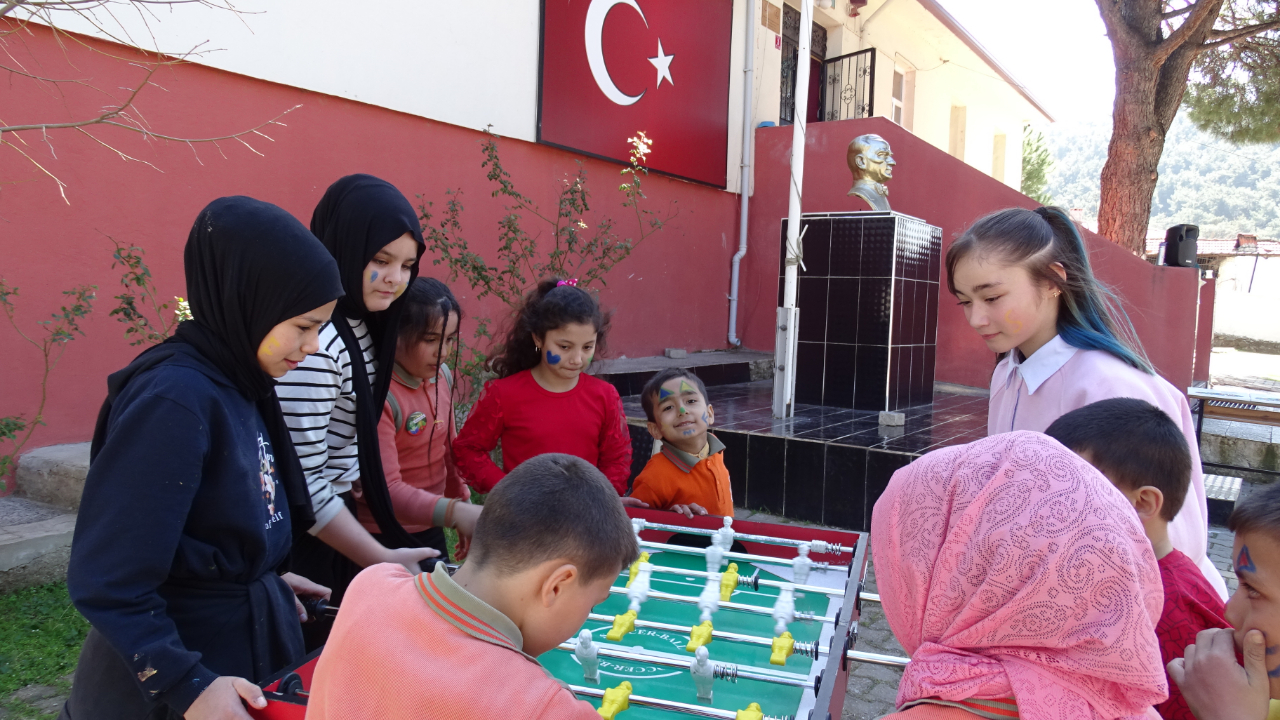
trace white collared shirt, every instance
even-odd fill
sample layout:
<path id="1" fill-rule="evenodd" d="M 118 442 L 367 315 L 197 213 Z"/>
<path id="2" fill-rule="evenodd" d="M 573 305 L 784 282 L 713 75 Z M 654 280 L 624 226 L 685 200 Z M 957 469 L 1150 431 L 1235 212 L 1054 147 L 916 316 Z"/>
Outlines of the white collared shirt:
<path id="1" fill-rule="evenodd" d="M 1029 394 L 1034 394 L 1047 379 L 1057 372 L 1074 356 L 1078 349 L 1070 345 L 1057 334 L 1025 360 L 1019 360 L 1019 354 L 1016 349 L 1010 352 L 1010 373 L 1006 383 L 1016 374 L 1025 382 Z"/>

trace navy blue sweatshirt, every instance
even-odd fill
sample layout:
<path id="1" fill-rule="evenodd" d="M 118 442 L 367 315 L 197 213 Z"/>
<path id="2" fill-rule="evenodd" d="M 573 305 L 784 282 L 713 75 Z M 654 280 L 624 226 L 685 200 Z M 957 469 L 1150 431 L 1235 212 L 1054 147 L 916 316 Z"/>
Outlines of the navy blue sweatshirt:
<path id="1" fill-rule="evenodd" d="M 254 404 L 190 346 L 180 345 L 178 353 L 131 379 L 112 405 L 106 439 L 88 474 L 72 548 L 67 584 L 74 604 L 130 667 L 146 698 L 162 701 L 181 713 L 220 675 L 237 675 L 257 682 L 302 655 L 302 638 L 291 592 L 275 571 L 286 559 L 292 542 L 289 513 L 283 487 L 276 482 L 270 437 Z"/>

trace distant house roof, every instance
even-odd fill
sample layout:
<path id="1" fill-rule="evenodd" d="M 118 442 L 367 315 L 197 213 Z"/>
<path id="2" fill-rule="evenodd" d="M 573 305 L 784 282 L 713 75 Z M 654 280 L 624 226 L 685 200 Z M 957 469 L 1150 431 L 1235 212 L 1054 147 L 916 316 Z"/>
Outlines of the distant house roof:
<path id="1" fill-rule="evenodd" d="M 1213 256 L 1259 255 L 1268 256 L 1280 256 L 1280 239 L 1261 239 L 1253 235 L 1240 234 L 1234 239 L 1222 239 L 1200 238 L 1197 242 L 1197 257 Z M 1164 237 L 1146 239 L 1146 255 L 1150 257 L 1158 254 L 1164 242 Z"/>
<path id="2" fill-rule="evenodd" d="M 1049 121 L 1054 123 L 1054 119 L 1033 95 L 1005 69 L 995 59 L 968 31 L 935 0 L 918 0 L 921 6 L 930 12 L 949 30 L 959 38 L 1005 80 L 1011 85 Z"/>

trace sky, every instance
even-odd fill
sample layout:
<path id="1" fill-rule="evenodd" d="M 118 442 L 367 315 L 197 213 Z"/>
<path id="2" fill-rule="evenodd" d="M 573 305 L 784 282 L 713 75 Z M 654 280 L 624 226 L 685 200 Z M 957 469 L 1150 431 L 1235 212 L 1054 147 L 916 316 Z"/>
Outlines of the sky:
<path id="1" fill-rule="evenodd" d="M 966 28 L 1006 70 L 1010 72 L 1048 111 L 1061 124 L 1109 120 L 1114 96 L 1114 67 L 1110 45 L 1095 0 L 939 0 L 940 4 Z"/>

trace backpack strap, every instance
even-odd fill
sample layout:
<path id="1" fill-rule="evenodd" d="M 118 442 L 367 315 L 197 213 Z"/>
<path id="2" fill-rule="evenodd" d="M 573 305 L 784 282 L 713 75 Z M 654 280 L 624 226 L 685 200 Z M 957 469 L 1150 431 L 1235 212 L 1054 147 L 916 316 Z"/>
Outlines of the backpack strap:
<path id="1" fill-rule="evenodd" d="M 443 377 L 449 389 L 453 389 L 454 382 L 452 372 L 447 364 L 441 363 L 439 367 L 440 371 L 440 376 Z"/>
<path id="2" fill-rule="evenodd" d="M 398 434 L 404 418 L 400 405 L 394 393 L 388 392 L 386 400 L 392 412 L 392 416 L 395 430 Z"/>

